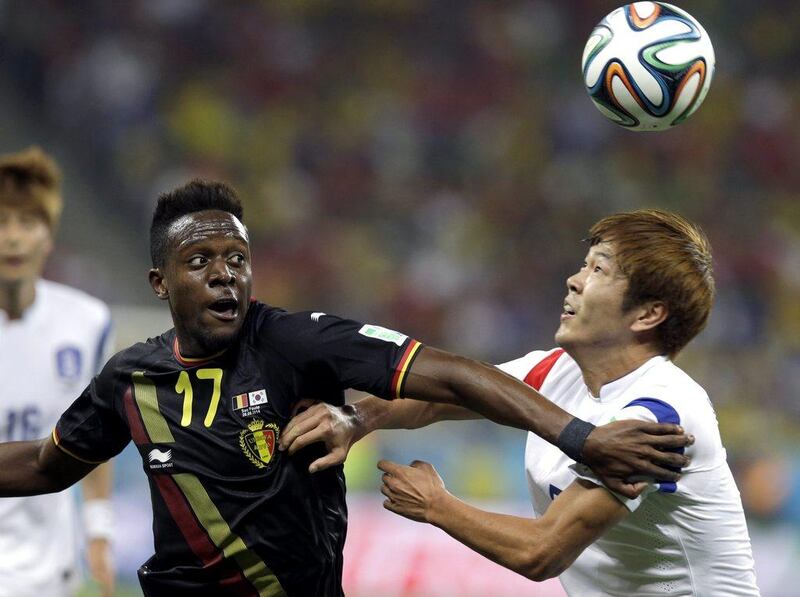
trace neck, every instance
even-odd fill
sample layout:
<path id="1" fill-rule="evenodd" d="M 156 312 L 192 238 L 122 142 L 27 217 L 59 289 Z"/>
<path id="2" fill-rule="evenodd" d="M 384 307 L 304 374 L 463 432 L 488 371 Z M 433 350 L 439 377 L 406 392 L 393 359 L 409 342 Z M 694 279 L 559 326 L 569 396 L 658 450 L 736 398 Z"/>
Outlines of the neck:
<path id="1" fill-rule="evenodd" d="M 20 319 L 26 309 L 30 307 L 33 303 L 35 298 L 35 280 L 16 280 L 10 282 L 0 281 L 0 310 L 5 311 L 9 319 Z"/>
<path id="2" fill-rule="evenodd" d="M 616 380 L 634 371 L 654 356 L 658 356 L 661 353 L 649 344 L 638 344 L 622 348 L 598 347 L 592 347 L 573 350 L 565 349 L 579 366 L 581 370 L 585 384 L 594 397 L 599 397 L 601 388 L 606 384 Z"/>
<path id="3" fill-rule="evenodd" d="M 176 358 L 181 362 L 185 364 L 189 364 L 195 362 L 207 361 L 219 356 L 225 352 L 227 348 L 223 348 L 216 351 L 208 349 L 204 349 L 195 343 L 189 341 L 187 345 L 182 342 L 176 329 L 176 335 L 173 347 L 173 351 Z"/>

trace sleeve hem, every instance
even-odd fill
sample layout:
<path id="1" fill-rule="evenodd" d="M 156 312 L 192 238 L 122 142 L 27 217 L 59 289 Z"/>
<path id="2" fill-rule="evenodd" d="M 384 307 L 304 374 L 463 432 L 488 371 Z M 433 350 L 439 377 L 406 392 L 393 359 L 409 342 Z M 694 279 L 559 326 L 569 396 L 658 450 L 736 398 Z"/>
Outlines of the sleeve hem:
<path id="1" fill-rule="evenodd" d="M 73 458 L 79 461 L 83 462 L 87 464 L 102 464 L 108 460 L 91 460 L 83 458 L 77 455 L 73 452 L 65 447 L 61 443 L 60 437 L 56 429 L 54 428 L 51 435 L 53 441 L 56 447 L 63 452 Z"/>
<path id="2" fill-rule="evenodd" d="M 402 398 L 404 395 L 404 388 L 408 373 L 414 361 L 423 345 L 416 340 L 412 339 L 409 343 L 398 364 L 395 369 L 394 375 L 392 379 L 389 393 L 391 398 Z"/>

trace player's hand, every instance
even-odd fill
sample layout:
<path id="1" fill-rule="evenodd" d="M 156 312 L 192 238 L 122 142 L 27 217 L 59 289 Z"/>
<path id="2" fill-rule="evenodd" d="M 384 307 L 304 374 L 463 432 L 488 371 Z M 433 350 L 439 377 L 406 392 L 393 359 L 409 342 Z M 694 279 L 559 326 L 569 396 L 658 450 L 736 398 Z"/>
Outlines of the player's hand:
<path id="1" fill-rule="evenodd" d="M 352 406 L 336 407 L 325 403 L 302 400 L 298 407 L 308 407 L 294 416 L 289 422 L 279 438 L 279 450 L 286 450 L 291 455 L 310 444 L 323 441 L 327 449 L 327 455 L 310 463 L 309 472 L 313 473 L 344 462 L 352 445 L 364 436 Z"/>
<path id="2" fill-rule="evenodd" d="M 614 422 L 598 427 L 589 434 L 583 448 L 583 462 L 592 468 L 608 488 L 630 498 L 636 498 L 648 484 L 629 480 L 645 477 L 668 481 L 677 481 L 680 477 L 680 469 L 689 464 L 689 458 L 673 451 L 694 444 L 694 436 L 686 435 L 680 426 L 672 424 L 663 424 L 634 420 L 623 420 Z"/>
<path id="3" fill-rule="evenodd" d="M 448 493 L 442 480 L 432 465 L 426 462 L 414 460 L 409 467 L 385 460 L 380 460 L 377 467 L 383 471 L 381 492 L 387 497 L 383 504 L 384 508 L 407 518 L 420 522 L 430 522 L 435 518 L 434 510 L 441 503 Z"/>
<path id="4" fill-rule="evenodd" d="M 101 597 L 113 597 L 115 584 L 115 574 L 110 545 L 108 540 L 100 538 L 89 539 L 86 554 L 88 565 L 92 578 L 99 584 Z"/>

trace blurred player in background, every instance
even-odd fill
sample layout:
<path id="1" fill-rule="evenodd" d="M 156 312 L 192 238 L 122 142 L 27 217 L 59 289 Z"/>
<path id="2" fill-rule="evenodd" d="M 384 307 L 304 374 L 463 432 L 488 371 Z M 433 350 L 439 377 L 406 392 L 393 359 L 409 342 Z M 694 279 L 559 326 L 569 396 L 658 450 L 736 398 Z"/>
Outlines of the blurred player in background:
<path id="1" fill-rule="evenodd" d="M 51 250 L 62 207 L 59 168 L 51 158 L 35 147 L 21 152 L 0 156 L 0 380 L 0 442 L 27 440 L 42 436 L 53 427 L 61 414 L 109 356 L 111 321 L 108 308 L 102 302 L 78 290 L 40 278 Z M 78 565 L 79 532 L 72 491 L 57 494 L 0 500 L 0 597 L 60 597 L 73 594 L 79 582 Z M 107 597 L 113 593 L 114 575 L 110 552 L 111 512 L 109 500 L 111 484 L 111 465 L 105 465 L 92 472 L 82 484 L 82 508 L 89 569 Z"/>
<path id="2" fill-rule="evenodd" d="M 407 467 L 382 460 L 384 507 L 411 519 L 433 524 L 482 555 L 536 581 L 558 576 L 569 595 L 758 595 L 749 536 L 738 491 L 725 457 L 715 414 L 705 390 L 672 362 L 674 356 L 704 328 L 715 295 L 710 248 L 702 232 L 682 217 L 655 209 L 607 216 L 592 227 L 588 254 L 581 270 L 567 279 L 568 290 L 555 339 L 560 348 L 530 353 L 499 368 L 534 387 L 571 414 L 597 424 L 628 418 L 680 424 L 697 439 L 685 452 L 692 460 L 677 483 L 661 479 L 641 480 L 642 494 L 633 499 L 609 491 L 592 472 L 530 433 L 526 449 L 526 469 L 536 518 L 530 519 L 481 511 L 450 495 L 432 465 L 418 461 Z M 475 418 L 469 411 L 406 400 L 387 403 L 369 397 L 341 411 L 318 403 L 299 415 L 288 426 L 283 440 L 291 452 L 314 441 L 325 441 L 330 451 L 325 463 L 341 461 L 353 443 L 376 428 L 417 428 L 439 420 Z"/>
<path id="3" fill-rule="evenodd" d="M 276 449 L 282 431 L 302 397 L 313 397 L 343 406 L 345 388 L 352 387 L 390 399 L 401 396 L 466 405 L 497 421 L 533 430 L 563 448 L 577 452 L 607 477 L 653 470 L 674 480 L 679 475 L 656 465 L 684 466 L 686 457 L 657 448 L 686 446 L 688 439 L 676 425 L 626 420 L 596 428 L 571 416 L 513 378 L 492 367 L 427 347 L 400 333 L 318 312 L 290 313 L 251 299 L 250 245 L 238 198 L 232 188 L 220 183 L 194 181 L 160 197 L 152 219 L 150 284 L 157 297 L 168 302 L 175 328 L 116 354 L 60 418 L 50 438 L 0 445 L 0 495 L 21 495 L 57 491 L 85 476 L 99 462 L 117 455 L 132 439 L 139 451 L 150 483 L 154 518 L 155 554 L 139 570 L 140 583 L 147 596 L 246 595 L 340 595 L 347 513 L 342 467 L 312 475 L 308 471 L 311 454 L 286 455 Z"/>

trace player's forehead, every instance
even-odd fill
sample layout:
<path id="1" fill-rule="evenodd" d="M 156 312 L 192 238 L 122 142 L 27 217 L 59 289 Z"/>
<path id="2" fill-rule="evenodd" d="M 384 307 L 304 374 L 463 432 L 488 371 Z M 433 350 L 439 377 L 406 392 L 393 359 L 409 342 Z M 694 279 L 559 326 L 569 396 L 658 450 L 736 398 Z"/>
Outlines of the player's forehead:
<path id="1" fill-rule="evenodd" d="M 611 262 L 616 262 L 616 247 L 613 241 L 600 240 L 589 247 L 586 256 L 587 261 L 591 259 L 596 260 L 603 260 Z"/>
<path id="2" fill-rule="evenodd" d="M 172 250 L 180 252 L 200 244 L 223 240 L 238 241 L 246 245 L 249 243 L 248 233 L 241 221 L 232 214 L 221 210 L 205 210 L 184 215 L 171 222 L 167 233 Z"/>

